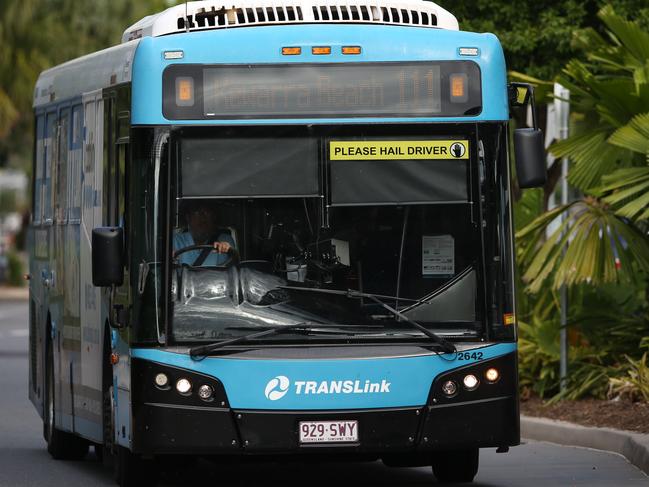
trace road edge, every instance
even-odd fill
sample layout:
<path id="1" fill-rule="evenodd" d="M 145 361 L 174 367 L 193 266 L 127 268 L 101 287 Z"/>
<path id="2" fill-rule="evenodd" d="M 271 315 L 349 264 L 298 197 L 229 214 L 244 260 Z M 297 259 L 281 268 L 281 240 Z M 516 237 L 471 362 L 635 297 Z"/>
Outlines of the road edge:
<path id="1" fill-rule="evenodd" d="M 563 445 L 578 446 L 613 452 L 623 455 L 627 460 L 645 473 L 649 475 L 649 435 L 608 428 L 592 427 L 583 426 L 563 421 L 535 417 L 521 416 L 521 436 L 527 439 L 550 442 Z"/>
<path id="2" fill-rule="evenodd" d="M 29 287 L 26 286 L 22 287 L 14 287 L 4 286 L 0 285 L 0 301 L 25 301 L 29 299 Z"/>

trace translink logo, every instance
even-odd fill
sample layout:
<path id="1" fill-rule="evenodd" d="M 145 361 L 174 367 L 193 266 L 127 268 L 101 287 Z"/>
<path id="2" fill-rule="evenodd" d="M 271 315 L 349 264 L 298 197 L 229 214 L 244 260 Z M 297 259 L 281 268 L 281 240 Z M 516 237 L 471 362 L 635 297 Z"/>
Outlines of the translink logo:
<path id="1" fill-rule="evenodd" d="M 374 394 L 389 393 L 391 383 L 384 379 L 379 382 L 372 382 L 369 380 L 345 380 L 323 381 L 313 381 L 299 380 L 293 382 L 293 390 L 296 395 L 318 395 L 341 394 Z M 285 376 L 277 376 L 268 382 L 265 389 L 265 394 L 266 398 L 272 401 L 279 400 L 287 394 L 291 386 L 291 382 L 289 378 Z"/>

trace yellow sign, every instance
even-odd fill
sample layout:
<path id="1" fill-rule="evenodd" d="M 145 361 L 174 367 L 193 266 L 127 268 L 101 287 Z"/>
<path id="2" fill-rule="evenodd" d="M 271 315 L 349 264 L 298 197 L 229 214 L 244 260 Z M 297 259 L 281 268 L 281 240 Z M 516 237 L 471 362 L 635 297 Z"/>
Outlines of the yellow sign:
<path id="1" fill-rule="evenodd" d="M 382 140 L 380 141 L 331 141 L 329 151 L 330 160 L 429 160 L 452 159 L 469 159 L 469 140 L 418 140 L 398 141 Z"/>

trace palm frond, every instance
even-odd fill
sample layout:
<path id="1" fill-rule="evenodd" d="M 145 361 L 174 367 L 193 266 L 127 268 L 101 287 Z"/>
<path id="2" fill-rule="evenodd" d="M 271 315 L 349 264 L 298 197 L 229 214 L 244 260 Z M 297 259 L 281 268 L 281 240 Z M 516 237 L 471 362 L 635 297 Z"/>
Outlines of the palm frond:
<path id="1" fill-rule="evenodd" d="M 514 218 L 515 228 L 522 228 L 526 226 L 543 212 L 543 192 L 541 188 L 535 188 L 524 191 L 521 198 L 514 204 Z"/>
<path id="2" fill-rule="evenodd" d="M 571 184 L 584 192 L 600 183 L 602 176 L 610 172 L 620 165 L 624 166 L 629 164 L 634 155 L 628 150 L 608 143 L 609 132 L 605 129 L 599 129 L 570 137 L 570 138 L 554 143 L 549 149 L 552 155 L 558 158 L 569 157 L 574 163 L 569 173 L 568 179 Z"/>
<path id="3" fill-rule="evenodd" d="M 538 292 L 547 279 L 551 279 L 553 289 L 585 283 L 596 286 L 606 283 L 636 282 L 638 269 L 649 272 L 649 239 L 633 225 L 625 221 L 597 200 L 591 198 L 560 207 L 537 219 L 517 234 L 517 240 L 524 249 L 521 258 L 526 269 L 522 279 L 527 283 L 527 290 L 532 293 Z M 559 215 L 564 215 L 564 220 L 549 237 L 545 238 L 546 227 Z"/>
<path id="4" fill-rule="evenodd" d="M 596 100 L 596 110 L 602 122 L 609 124 L 613 128 L 617 128 L 623 126 L 630 119 L 637 114 L 649 111 L 649 107 L 644 100 L 640 99 L 637 94 L 637 86 L 633 79 L 627 78 L 617 78 L 611 77 L 611 79 L 603 79 L 592 83 L 592 88 L 593 94 Z"/>
<path id="5" fill-rule="evenodd" d="M 637 168 L 631 168 L 617 171 L 610 175 L 604 178 L 606 185 L 601 188 L 601 192 L 604 196 L 603 201 L 609 204 L 614 208 L 617 215 L 636 220 L 645 220 L 649 219 L 649 166 Z"/>
<path id="6" fill-rule="evenodd" d="M 616 14 L 612 6 L 608 5 L 598 11 L 598 16 L 606 26 L 611 33 L 617 38 L 622 46 L 631 54 L 638 64 L 643 65 L 649 57 L 649 33 L 643 30 L 638 22 L 629 21 Z"/>
<path id="7" fill-rule="evenodd" d="M 617 146 L 621 147 L 644 154 L 649 153 L 649 112 L 635 115 L 626 125 L 616 130 L 609 138 L 608 142 Z"/>

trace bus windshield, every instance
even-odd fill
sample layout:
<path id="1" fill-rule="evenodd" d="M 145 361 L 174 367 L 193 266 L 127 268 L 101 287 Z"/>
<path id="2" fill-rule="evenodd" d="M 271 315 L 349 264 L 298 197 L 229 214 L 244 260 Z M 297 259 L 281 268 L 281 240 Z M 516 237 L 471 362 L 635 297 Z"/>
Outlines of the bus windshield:
<path id="1" fill-rule="evenodd" d="M 469 142 L 466 137 L 423 137 L 416 134 L 356 133 L 320 129 L 288 130 L 281 134 L 253 130 L 212 133 L 204 129 L 182 132 L 175 140 L 176 204 L 171 238 L 173 243 L 171 293 L 173 307 L 172 336 L 178 342 L 223 339 L 240 336 L 259 329 L 303 323 L 341 329 L 331 339 L 345 337 L 340 331 L 361 327 L 365 335 L 382 339 L 425 335 L 380 304 L 384 304 L 440 335 L 475 338 L 483 334 L 479 284 L 482 280 L 480 242 L 473 219 Z M 281 334 L 267 340 L 290 340 L 290 334 Z M 300 340 L 321 339 L 318 335 L 296 337 Z M 456 143 L 455 152 L 443 151 Z"/>

